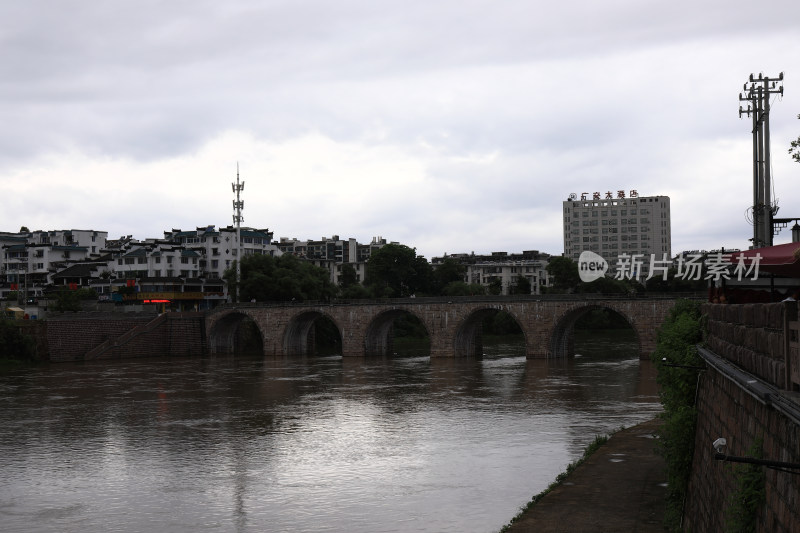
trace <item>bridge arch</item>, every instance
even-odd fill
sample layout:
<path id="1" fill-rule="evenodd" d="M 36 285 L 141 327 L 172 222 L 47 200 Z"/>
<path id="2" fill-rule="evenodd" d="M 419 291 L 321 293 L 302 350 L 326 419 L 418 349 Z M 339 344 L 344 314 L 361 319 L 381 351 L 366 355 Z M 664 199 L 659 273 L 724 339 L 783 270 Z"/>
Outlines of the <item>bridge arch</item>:
<path id="1" fill-rule="evenodd" d="M 238 328 L 249 318 L 255 322 L 263 345 L 263 353 L 267 356 L 308 353 L 309 349 L 309 336 L 313 322 L 324 316 L 335 326 L 341 339 L 343 356 L 387 355 L 392 350 L 390 333 L 392 322 L 406 312 L 420 320 L 430 338 L 430 357 L 451 357 L 477 354 L 481 349 L 480 337 L 476 338 L 480 322 L 488 313 L 503 311 L 511 315 L 520 327 L 525 338 L 525 352 L 528 358 L 564 357 L 573 354 L 572 336 L 576 320 L 592 308 L 607 308 L 623 316 L 634 329 L 640 349 L 641 357 L 646 359 L 655 350 L 657 329 L 664 321 L 676 300 L 672 298 L 602 298 L 587 296 L 579 300 L 575 298 L 526 298 L 488 297 L 457 299 L 420 298 L 386 302 L 333 302 L 305 304 L 292 303 L 232 304 L 207 312 L 205 326 L 207 345 L 211 353 L 235 351 Z"/>
<path id="2" fill-rule="evenodd" d="M 218 317 L 211 325 L 208 335 L 208 348 L 211 354 L 223 353 L 236 354 L 244 351 L 257 350 L 263 352 L 264 336 L 256 319 L 244 310 L 233 310 Z"/>
<path id="3" fill-rule="evenodd" d="M 290 318 L 285 328 L 282 342 L 284 355 L 313 355 L 314 343 L 313 344 L 312 328 L 317 320 L 323 318 L 330 320 L 334 325 L 339 334 L 340 342 L 342 338 L 342 329 L 334 317 L 318 310 L 306 310 Z"/>
<path id="4" fill-rule="evenodd" d="M 483 355 L 482 323 L 485 318 L 495 315 L 501 312 L 505 312 L 515 321 L 522 331 L 527 346 L 527 336 L 523 321 L 510 310 L 506 309 L 500 309 L 496 307 L 480 307 L 471 311 L 458 326 L 456 329 L 453 341 L 453 349 L 456 357 L 469 356 L 479 356 Z"/>
<path id="5" fill-rule="evenodd" d="M 632 328 L 635 334 L 638 347 L 639 353 L 643 353 L 642 346 L 642 333 L 633 317 L 623 309 L 616 308 L 616 306 L 605 303 L 602 304 L 590 303 L 570 309 L 557 318 L 550 334 L 550 350 L 551 357 L 560 358 L 574 355 L 574 329 L 575 325 L 579 319 L 591 311 L 598 309 L 606 309 L 618 314 L 624 318 Z"/>
<path id="6" fill-rule="evenodd" d="M 370 321 L 366 329 L 364 337 L 364 354 L 371 355 L 386 356 L 391 355 L 393 350 L 391 334 L 394 321 L 403 316 L 410 315 L 418 319 L 425 329 L 428 336 L 431 337 L 431 326 L 427 324 L 423 317 L 408 309 L 402 308 L 395 308 L 380 312 Z"/>

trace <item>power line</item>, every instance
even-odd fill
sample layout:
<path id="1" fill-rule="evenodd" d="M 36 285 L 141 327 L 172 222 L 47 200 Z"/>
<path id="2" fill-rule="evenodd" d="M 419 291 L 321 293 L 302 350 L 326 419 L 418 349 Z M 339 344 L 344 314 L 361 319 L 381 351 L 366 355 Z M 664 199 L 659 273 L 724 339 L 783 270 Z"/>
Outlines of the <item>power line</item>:
<path id="1" fill-rule="evenodd" d="M 777 212 L 777 203 L 772 201 L 770 136 L 769 126 L 770 104 L 770 94 L 783 94 L 782 82 L 784 75 L 782 71 L 777 78 L 760 75 L 756 78 L 752 73 L 748 82 L 743 83 L 743 91 L 739 95 L 739 102 L 748 102 L 746 109 L 739 105 L 739 117 L 746 115 L 752 119 L 753 149 L 753 202 L 752 206 L 753 232 L 753 249 L 773 245 L 773 217 Z"/>

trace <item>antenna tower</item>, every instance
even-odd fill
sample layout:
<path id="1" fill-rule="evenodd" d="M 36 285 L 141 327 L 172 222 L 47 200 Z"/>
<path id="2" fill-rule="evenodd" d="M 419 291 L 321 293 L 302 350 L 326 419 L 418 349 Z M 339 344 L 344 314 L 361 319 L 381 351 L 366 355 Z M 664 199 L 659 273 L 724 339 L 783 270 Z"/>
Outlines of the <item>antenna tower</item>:
<path id="1" fill-rule="evenodd" d="M 236 261 L 236 279 L 234 297 L 234 302 L 238 302 L 239 298 L 239 288 L 241 272 L 242 246 L 241 248 L 241 223 L 243 219 L 241 212 L 244 207 L 244 203 L 240 198 L 241 191 L 244 189 L 245 182 L 239 180 L 239 165 L 237 161 L 236 182 L 232 183 L 232 189 L 235 195 L 233 202 L 233 220 L 236 227 L 236 244 L 237 248 Z"/>

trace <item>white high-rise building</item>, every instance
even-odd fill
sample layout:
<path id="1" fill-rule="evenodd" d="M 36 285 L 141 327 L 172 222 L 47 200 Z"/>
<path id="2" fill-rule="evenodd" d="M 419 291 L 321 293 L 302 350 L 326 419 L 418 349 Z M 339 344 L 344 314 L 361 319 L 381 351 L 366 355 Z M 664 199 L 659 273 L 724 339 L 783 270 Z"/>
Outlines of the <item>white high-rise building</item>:
<path id="1" fill-rule="evenodd" d="M 592 251 L 603 257 L 610 265 L 616 264 L 619 257 L 624 254 L 628 256 L 642 255 L 642 273 L 648 272 L 651 255 L 660 261 L 666 253 L 666 259 L 671 259 L 671 238 L 670 199 L 666 196 L 639 196 L 636 190 L 632 190 L 626 195 L 625 191 L 594 193 L 571 194 L 568 200 L 563 202 L 563 221 L 564 255 L 577 262 L 582 251 Z"/>

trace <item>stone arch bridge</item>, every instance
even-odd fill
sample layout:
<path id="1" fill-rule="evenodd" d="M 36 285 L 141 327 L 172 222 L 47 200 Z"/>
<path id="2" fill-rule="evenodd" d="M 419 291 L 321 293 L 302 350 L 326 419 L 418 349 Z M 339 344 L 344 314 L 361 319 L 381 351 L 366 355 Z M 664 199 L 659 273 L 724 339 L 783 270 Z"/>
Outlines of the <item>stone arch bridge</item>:
<path id="1" fill-rule="evenodd" d="M 417 317 L 426 328 L 431 342 L 430 353 L 431 357 L 445 357 L 478 355 L 482 353 L 481 321 L 488 315 L 503 311 L 511 315 L 521 327 L 525 338 L 527 358 L 563 357 L 573 355 L 573 329 L 577 320 L 592 309 L 610 309 L 625 318 L 636 333 L 641 358 L 646 360 L 655 348 L 657 331 L 675 302 L 675 298 L 614 298 L 586 295 L 579 298 L 564 296 L 557 299 L 538 297 L 411 298 L 386 301 L 343 301 L 330 303 L 232 304 L 221 306 L 206 314 L 207 345 L 211 353 L 229 353 L 235 351 L 240 326 L 247 318 L 252 319 L 259 331 L 265 355 L 307 355 L 313 348 L 311 334 L 313 322 L 323 317 L 329 318 L 340 332 L 343 356 L 389 355 L 391 347 L 391 327 L 394 320 L 405 313 Z"/>

